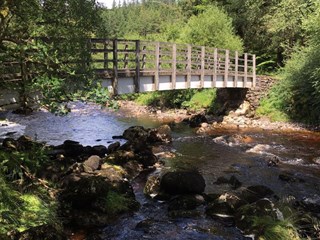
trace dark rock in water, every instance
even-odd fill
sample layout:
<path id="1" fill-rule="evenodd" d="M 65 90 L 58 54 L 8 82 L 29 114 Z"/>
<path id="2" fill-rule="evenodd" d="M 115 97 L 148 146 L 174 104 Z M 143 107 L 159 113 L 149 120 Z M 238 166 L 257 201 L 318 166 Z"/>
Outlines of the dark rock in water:
<path id="1" fill-rule="evenodd" d="M 173 195 L 180 194 L 200 194 L 204 192 L 206 186 L 205 181 L 203 177 L 199 172 L 193 171 L 177 171 L 175 172 L 169 172 L 163 175 L 160 182 L 160 189 L 165 192 Z"/>
<path id="2" fill-rule="evenodd" d="M 279 175 L 279 179 L 282 181 L 293 183 L 296 182 L 305 182 L 305 180 L 297 177 L 290 173 L 284 172 L 280 174 Z"/>
<path id="3" fill-rule="evenodd" d="M 27 230 L 16 234 L 13 239 L 16 240 L 36 240 L 40 239 L 51 240 L 64 240 L 68 239 L 66 235 L 53 226 L 51 225 L 40 225 L 42 226 L 32 227 Z"/>
<path id="4" fill-rule="evenodd" d="M 83 164 L 90 168 L 91 168 L 92 171 L 94 171 L 98 169 L 101 163 L 101 158 L 99 156 L 95 155 L 93 155 L 83 162 Z"/>
<path id="5" fill-rule="evenodd" d="M 214 217 L 218 215 L 233 215 L 239 207 L 240 207 L 245 204 L 246 204 L 246 202 L 242 200 L 237 196 L 231 193 L 226 193 L 219 196 L 213 200 L 209 202 L 209 203 L 206 209 L 206 214 L 209 216 Z"/>
<path id="6" fill-rule="evenodd" d="M 320 214 L 320 197 L 319 195 L 315 195 L 311 197 L 307 197 L 303 198 L 303 200 L 299 202 L 299 206 L 300 204 L 306 211 L 314 213 Z"/>
<path id="7" fill-rule="evenodd" d="M 146 142 L 149 133 L 148 130 L 141 126 L 132 126 L 125 130 L 123 134 L 123 138 L 129 141 L 134 141 L 138 140 L 144 142 Z"/>
<path id="8" fill-rule="evenodd" d="M 119 150 L 111 154 L 106 157 L 106 162 L 108 162 L 119 165 L 123 165 L 129 162 L 130 161 L 137 160 L 138 158 L 138 156 L 132 151 Z"/>
<path id="9" fill-rule="evenodd" d="M 140 126 L 134 126 L 125 130 L 123 134 L 123 138 L 129 141 L 130 145 L 131 145 L 136 149 L 146 149 L 146 145 L 150 144 L 159 143 L 166 143 L 171 141 L 171 137 L 169 133 L 170 126 L 164 127 L 160 127 L 157 129 L 145 129 L 144 127 Z"/>
<path id="10" fill-rule="evenodd" d="M 112 153 L 119 149 L 120 145 L 120 142 L 115 142 L 111 144 L 108 146 L 108 153 Z"/>
<path id="11" fill-rule="evenodd" d="M 62 145 L 56 146 L 55 145 L 54 149 L 63 149 L 65 152 L 65 156 L 68 157 L 74 158 L 78 157 L 82 155 L 86 152 L 87 149 L 78 142 L 70 140 L 66 140 Z"/>
<path id="12" fill-rule="evenodd" d="M 145 167 L 153 166 L 158 160 L 158 158 L 150 151 L 142 151 L 144 152 L 140 152 L 137 154 L 138 158 L 139 159 L 137 159 L 139 163 L 140 163 Z"/>
<path id="13" fill-rule="evenodd" d="M 230 179 L 225 178 L 227 177 L 221 176 L 223 177 L 219 177 L 215 183 L 216 184 L 227 184 L 231 185 L 233 189 L 235 189 L 239 188 L 242 184 L 235 176 L 231 176 Z"/>
<path id="14" fill-rule="evenodd" d="M 104 157 L 108 152 L 108 150 L 106 146 L 102 145 L 96 145 L 92 147 L 90 155 L 97 155 L 101 157 Z"/>
<path id="15" fill-rule="evenodd" d="M 199 195 L 180 195 L 174 198 L 169 201 L 168 209 L 169 211 L 182 210 L 193 210 L 197 208 L 199 206 L 204 203 L 204 199 L 203 196 Z"/>
<path id="16" fill-rule="evenodd" d="M 188 123 L 190 127 L 195 128 L 200 126 L 202 122 L 203 123 L 207 123 L 208 121 L 206 117 L 202 114 L 198 114 L 193 116 L 188 119 L 187 119 L 183 121 Z"/>
<path id="17" fill-rule="evenodd" d="M 251 186 L 246 189 L 243 191 L 242 192 L 239 197 L 248 203 L 252 203 L 257 201 L 263 198 L 273 195 L 274 193 L 271 189 L 265 186 L 261 185 L 254 185 L 256 186 Z"/>
<path id="18" fill-rule="evenodd" d="M 155 223 L 156 222 L 152 219 L 146 219 L 141 221 L 136 225 L 135 230 L 142 231 L 146 233 L 149 233 L 152 227 Z"/>

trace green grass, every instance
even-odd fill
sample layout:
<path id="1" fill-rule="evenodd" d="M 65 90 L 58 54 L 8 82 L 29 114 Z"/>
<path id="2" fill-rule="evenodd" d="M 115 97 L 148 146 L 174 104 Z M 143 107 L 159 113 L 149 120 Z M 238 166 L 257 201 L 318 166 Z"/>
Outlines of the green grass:
<path id="1" fill-rule="evenodd" d="M 216 89 L 204 89 L 199 91 L 198 91 L 193 95 L 189 101 L 186 101 L 182 103 L 182 106 L 192 110 L 199 110 L 205 108 L 210 108 L 213 104 L 215 102 L 216 96 Z"/>
<path id="2" fill-rule="evenodd" d="M 135 100 L 136 103 L 143 106 L 147 106 L 156 105 L 160 100 L 161 95 L 160 94 L 159 92 L 146 92 L 148 93 L 143 93 L 139 94 L 137 98 Z"/>
<path id="3" fill-rule="evenodd" d="M 130 209 L 130 205 L 131 201 L 123 195 L 113 191 L 109 191 L 107 196 L 105 200 L 105 207 L 106 212 L 111 214 L 114 215 L 121 213 L 126 212 Z"/>

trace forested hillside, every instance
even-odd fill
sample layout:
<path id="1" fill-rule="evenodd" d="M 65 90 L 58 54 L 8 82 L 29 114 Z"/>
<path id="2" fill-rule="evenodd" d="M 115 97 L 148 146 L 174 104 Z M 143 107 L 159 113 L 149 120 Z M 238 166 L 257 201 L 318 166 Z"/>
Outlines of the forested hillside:
<path id="1" fill-rule="evenodd" d="M 281 82 L 273 89 L 269 99 L 265 99 L 259 112 L 264 115 L 276 111 L 287 119 L 296 119 L 318 124 L 320 115 L 320 89 L 318 52 L 320 24 L 320 7 L 317 0 L 173 0 L 114 1 L 112 9 L 103 8 L 94 0 L 44 0 L 5 0 L 0 3 L 0 60 L 16 60 L 21 63 L 26 63 L 25 71 L 36 71 L 39 76 L 35 79 L 25 74 L 24 84 L 18 87 L 23 93 L 30 88 L 42 90 L 49 99 L 57 99 L 61 102 L 65 100 L 72 99 L 69 86 L 75 83 L 74 79 L 83 79 L 88 84 L 88 69 L 84 66 L 68 65 L 64 62 L 75 62 L 88 58 L 85 49 L 83 39 L 90 37 L 122 38 L 155 40 L 211 46 L 255 53 L 257 57 L 258 74 L 280 73 Z M 51 93 L 45 92 L 49 87 L 57 91 Z M 50 41 L 42 41 L 45 37 Z M 3 64 L 0 69 L 5 70 Z M 71 89 L 77 89 L 74 85 Z"/>

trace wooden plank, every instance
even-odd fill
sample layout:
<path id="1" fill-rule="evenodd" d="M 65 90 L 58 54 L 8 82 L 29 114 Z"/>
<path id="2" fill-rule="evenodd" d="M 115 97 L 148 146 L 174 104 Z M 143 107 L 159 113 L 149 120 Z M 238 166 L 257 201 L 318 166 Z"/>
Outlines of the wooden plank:
<path id="1" fill-rule="evenodd" d="M 256 55 L 253 55 L 252 57 L 253 61 L 252 59 L 253 63 L 252 65 L 253 73 L 253 86 L 255 89 L 256 85 Z"/>
<path id="2" fill-rule="evenodd" d="M 238 87 L 238 72 L 239 56 L 238 51 L 235 51 L 235 68 L 234 83 L 234 87 Z"/>
<path id="3" fill-rule="evenodd" d="M 155 44 L 155 65 L 154 82 L 154 86 L 155 84 L 154 91 L 159 90 L 159 80 L 160 64 L 160 44 L 161 43 L 157 42 Z"/>
<path id="4" fill-rule="evenodd" d="M 187 84 L 186 82 L 187 88 L 190 88 L 191 84 L 191 63 L 192 57 L 191 59 L 192 52 L 192 48 L 190 44 L 188 44 L 187 47 L 187 70 L 186 68 L 187 72 Z"/>
<path id="5" fill-rule="evenodd" d="M 224 74 L 224 87 L 227 87 L 229 72 L 229 50 L 225 50 L 225 59 Z"/>
<path id="6" fill-rule="evenodd" d="M 173 44 L 172 49 L 172 89 L 176 89 L 176 69 L 177 71 L 176 66 L 176 57 L 177 49 L 176 44 Z"/>
<path id="7" fill-rule="evenodd" d="M 246 52 L 244 55 L 244 88 L 248 87 L 247 86 L 248 72 L 248 61 L 247 63 L 248 58 L 248 54 Z"/>
<path id="8" fill-rule="evenodd" d="M 205 67 L 205 48 L 203 45 L 201 48 L 201 69 L 200 84 L 200 88 L 203 88 L 204 87 L 204 83 Z"/>
<path id="9" fill-rule="evenodd" d="M 140 42 L 138 39 L 135 44 L 136 56 L 135 55 L 136 64 L 136 68 L 134 82 L 135 89 L 134 90 L 136 93 L 139 92 L 139 88 L 140 74 Z"/>
<path id="10" fill-rule="evenodd" d="M 117 54 L 118 46 L 118 42 L 115 38 L 115 40 L 113 40 L 113 78 L 112 80 L 113 94 L 117 95 L 118 93 L 118 52 Z"/>
<path id="11" fill-rule="evenodd" d="M 215 88 L 216 86 L 217 76 L 218 60 L 218 51 L 216 47 L 214 50 L 214 63 L 213 70 L 212 83 L 212 87 Z"/>

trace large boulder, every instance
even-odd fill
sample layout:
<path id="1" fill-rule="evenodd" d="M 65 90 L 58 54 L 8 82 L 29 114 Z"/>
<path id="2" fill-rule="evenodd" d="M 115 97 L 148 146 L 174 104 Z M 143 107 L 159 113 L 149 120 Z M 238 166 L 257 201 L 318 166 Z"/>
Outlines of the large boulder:
<path id="1" fill-rule="evenodd" d="M 174 172 L 168 172 L 163 175 L 160 182 L 160 190 L 172 195 L 181 194 L 200 194 L 204 192 L 206 186 L 205 181 L 203 177 L 199 172 L 195 171 L 178 171 Z"/>

